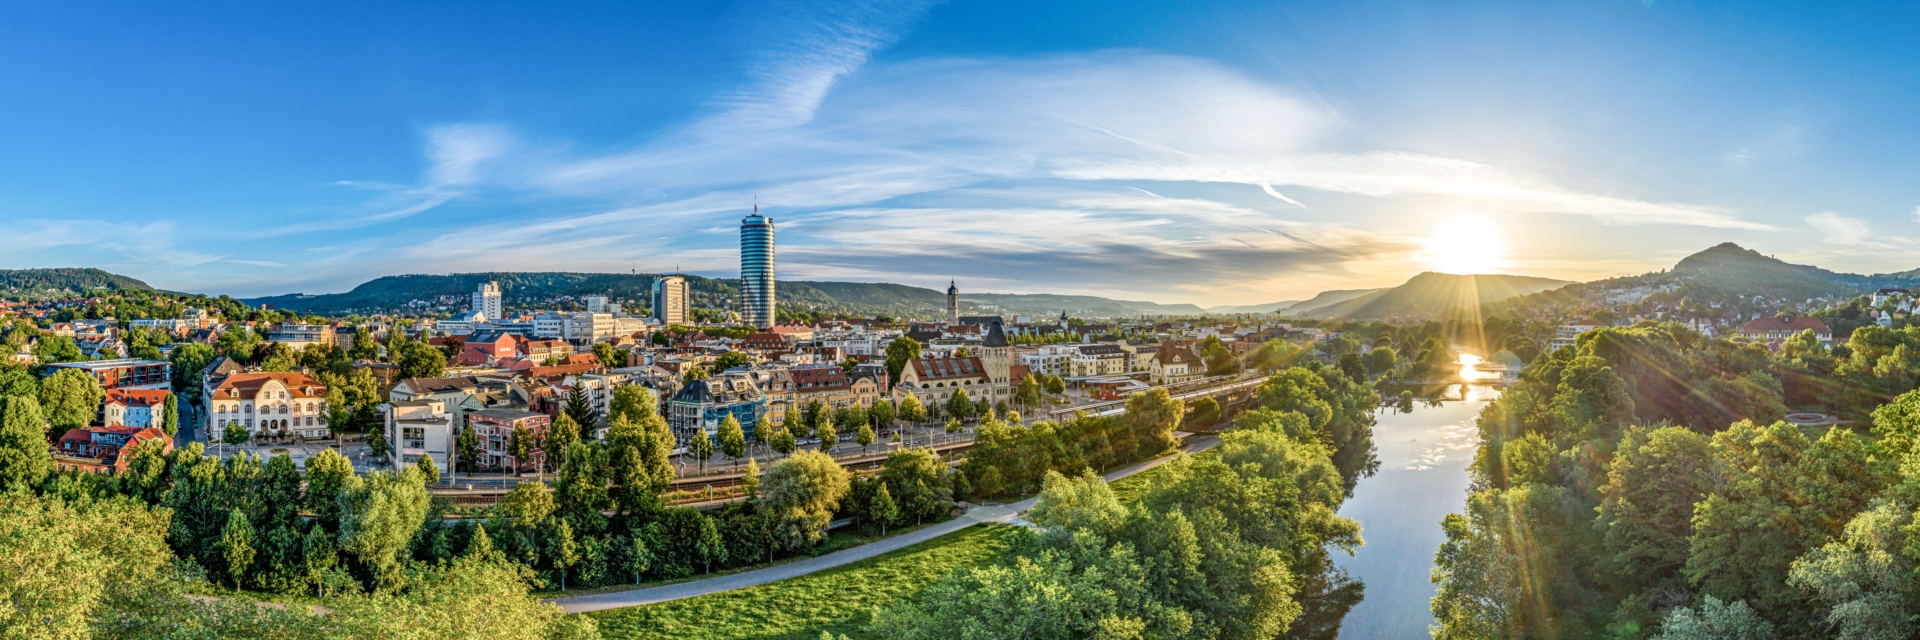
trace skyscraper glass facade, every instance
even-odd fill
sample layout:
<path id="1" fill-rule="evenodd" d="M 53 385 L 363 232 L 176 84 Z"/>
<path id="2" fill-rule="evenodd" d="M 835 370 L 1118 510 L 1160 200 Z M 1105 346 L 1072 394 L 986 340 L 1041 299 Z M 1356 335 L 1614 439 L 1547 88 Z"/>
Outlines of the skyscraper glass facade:
<path id="1" fill-rule="evenodd" d="M 759 215 L 756 207 L 755 212 L 743 220 L 741 227 L 741 271 L 742 291 L 741 299 L 743 320 L 758 328 L 769 328 L 775 324 L 775 244 L 773 220 Z"/>

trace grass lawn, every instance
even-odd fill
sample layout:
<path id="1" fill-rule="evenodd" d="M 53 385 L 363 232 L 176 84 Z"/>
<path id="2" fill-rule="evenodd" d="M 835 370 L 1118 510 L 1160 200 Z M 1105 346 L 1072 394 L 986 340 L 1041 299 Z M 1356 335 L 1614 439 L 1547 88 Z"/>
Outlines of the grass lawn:
<path id="1" fill-rule="evenodd" d="M 649 606 L 624 608 L 586 614 L 596 618 L 606 638 L 761 639 L 817 640 L 823 630 L 860 637 L 873 608 L 919 592 L 955 568 L 986 565 L 1004 548 L 1014 528 L 1002 525 L 981 525 L 860 562 L 772 584 Z"/>

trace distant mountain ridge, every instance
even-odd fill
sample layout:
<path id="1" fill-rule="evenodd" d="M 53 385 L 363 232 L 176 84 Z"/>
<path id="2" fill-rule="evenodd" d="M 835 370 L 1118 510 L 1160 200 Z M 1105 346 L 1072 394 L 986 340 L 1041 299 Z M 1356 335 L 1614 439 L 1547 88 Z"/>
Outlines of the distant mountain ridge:
<path id="1" fill-rule="evenodd" d="M 1442 318 L 1463 311 L 1476 310 L 1484 304 L 1562 287 L 1572 283 L 1568 281 L 1537 277 L 1487 274 L 1473 275 L 1455 275 L 1424 271 L 1400 286 L 1375 291 L 1346 300 L 1307 310 L 1302 314 L 1312 318 L 1346 320 L 1421 320 Z"/>
<path id="2" fill-rule="evenodd" d="M 1250 305 L 1224 305 L 1205 308 L 1206 313 L 1229 314 L 1253 314 L 1270 313 L 1285 309 L 1301 302 L 1296 300 L 1288 300 L 1280 302 Z"/>
<path id="3" fill-rule="evenodd" d="M 247 299 L 242 302 L 301 312 L 328 314 L 400 310 L 413 300 L 430 301 L 450 295 L 450 307 L 458 308 L 481 283 L 497 281 L 510 305 L 517 300 L 605 295 L 632 300 L 647 300 L 658 274 L 577 273 L 573 272 L 493 272 L 438 275 L 403 275 L 378 277 L 341 294 L 290 294 Z M 945 292 L 902 284 L 823 281 L 779 281 L 775 288 L 781 302 L 801 308 L 866 313 L 888 313 L 936 317 L 945 312 Z M 1042 294 L 962 293 L 962 305 L 992 305 L 992 311 L 1025 314 L 1057 313 L 1063 310 L 1082 315 L 1200 315 L 1206 311 L 1196 305 L 1110 299 L 1096 296 Z M 697 305 L 721 306 L 738 291 L 738 280 L 684 275 Z M 976 306 L 967 306 L 968 313 L 989 312 Z"/>
<path id="4" fill-rule="evenodd" d="M 1674 304 L 1690 299 L 1695 303 L 1735 304 L 1760 298 L 1799 301 L 1822 298 L 1837 302 L 1885 288 L 1920 288 L 1920 269 L 1894 273 L 1866 275 L 1836 272 L 1814 266 L 1793 264 L 1726 241 L 1680 259 L 1672 269 L 1631 276 L 1616 277 L 1579 284 L 1498 303 L 1493 312 L 1503 312 L 1499 307 L 1533 307 L 1610 304 L 1649 292 L 1670 291 L 1660 303 Z"/>
<path id="5" fill-rule="evenodd" d="M 95 268 L 35 268 L 0 270 L 0 290 L 17 293 L 51 291 L 77 294 L 97 289 L 126 290 L 154 290 L 146 283 L 136 279 Z"/>
<path id="6" fill-rule="evenodd" d="M 1380 291 L 1385 289 L 1357 289 L 1353 290 L 1334 290 L 1322 292 L 1307 300 L 1289 306 L 1286 310 L 1289 314 L 1301 315 L 1311 310 L 1346 301 Z"/>

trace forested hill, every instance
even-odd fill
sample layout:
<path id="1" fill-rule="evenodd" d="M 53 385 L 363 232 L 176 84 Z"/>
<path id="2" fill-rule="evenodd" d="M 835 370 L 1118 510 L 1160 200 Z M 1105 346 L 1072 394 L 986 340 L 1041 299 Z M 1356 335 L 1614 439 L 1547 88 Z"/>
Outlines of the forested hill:
<path id="1" fill-rule="evenodd" d="M 1908 287 L 1920 282 L 1915 273 L 1863 275 L 1835 272 L 1813 266 L 1792 264 L 1728 242 L 1720 244 L 1682 259 L 1671 272 L 1675 277 L 1696 287 L 1737 295 L 1760 295 L 1790 299 L 1827 297 L 1844 298 L 1870 292 L 1878 287 L 1895 286 Z"/>
<path id="2" fill-rule="evenodd" d="M 365 313 L 409 309 L 425 311 L 444 304 L 455 310 L 464 308 L 471 293 L 484 282 L 498 282 L 507 305 L 538 305 L 596 294 L 632 301 L 647 301 L 657 274 L 578 273 L 566 272 L 494 272 L 442 275 L 408 275 L 380 277 L 340 294 L 292 294 L 249 299 L 245 303 L 316 314 Z M 918 317 L 937 317 L 945 312 L 945 292 L 899 284 L 819 281 L 782 281 L 776 284 L 782 308 L 855 313 L 879 313 Z M 1204 310 L 1191 304 L 1165 305 L 1151 302 L 1116 300 L 1098 297 L 1043 294 L 962 294 L 963 313 L 1007 312 L 1037 314 L 1069 310 L 1076 315 L 1199 314 Z M 730 307 L 729 300 L 737 294 L 739 281 L 687 275 L 687 281 L 697 307 Z"/>
<path id="3" fill-rule="evenodd" d="M 153 290 L 148 284 L 136 279 L 93 268 L 38 268 L 34 269 L 0 270 L 0 290 L 14 297 L 30 297 L 82 293 L 98 289 L 123 290 Z"/>
<path id="4" fill-rule="evenodd" d="M 1303 315 L 1312 310 L 1346 301 L 1385 290 L 1386 289 L 1356 289 L 1354 290 L 1338 290 L 1324 291 L 1305 301 L 1298 302 L 1285 308 L 1288 314 Z"/>
<path id="5" fill-rule="evenodd" d="M 1638 301 L 1684 308 L 1690 314 L 1707 314 L 1709 302 L 1747 314 L 1778 308 L 1777 302 L 1796 303 L 1815 299 L 1816 306 L 1841 302 L 1885 287 L 1908 288 L 1920 286 L 1920 271 L 1867 275 L 1836 272 L 1814 266 L 1793 264 L 1731 243 L 1723 243 L 1683 258 L 1670 270 L 1592 281 L 1493 304 L 1488 313 L 1566 310 L 1586 306 L 1607 306 Z M 1755 303 L 1756 298 L 1773 302 Z"/>
<path id="6" fill-rule="evenodd" d="M 1370 293 L 1348 300 L 1309 310 L 1304 315 L 1316 318 L 1351 320 L 1422 320 L 1439 318 L 1461 310 L 1476 309 L 1487 303 L 1562 287 L 1570 282 L 1545 278 L 1507 275 L 1459 275 L 1425 272 L 1414 277 L 1403 285 Z"/>

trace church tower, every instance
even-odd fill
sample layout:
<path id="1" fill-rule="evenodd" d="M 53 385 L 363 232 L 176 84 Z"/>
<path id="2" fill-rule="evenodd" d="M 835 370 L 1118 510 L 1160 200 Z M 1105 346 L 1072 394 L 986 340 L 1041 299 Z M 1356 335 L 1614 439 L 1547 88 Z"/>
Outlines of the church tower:
<path id="1" fill-rule="evenodd" d="M 959 291 L 954 281 L 950 281 L 950 286 L 947 292 L 947 316 L 946 320 L 949 325 L 959 325 Z"/>
<path id="2" fill-rule="evenodd" d="M 990 377 L 991 399 L 994 403 L 1012 402 L 1012 389 L 1015 382 L 1010 379 L 1010 369 L 1012 361 L 1011 346 L 998 320 L 989 321 L 979 350 L 981 363 Z"/>

